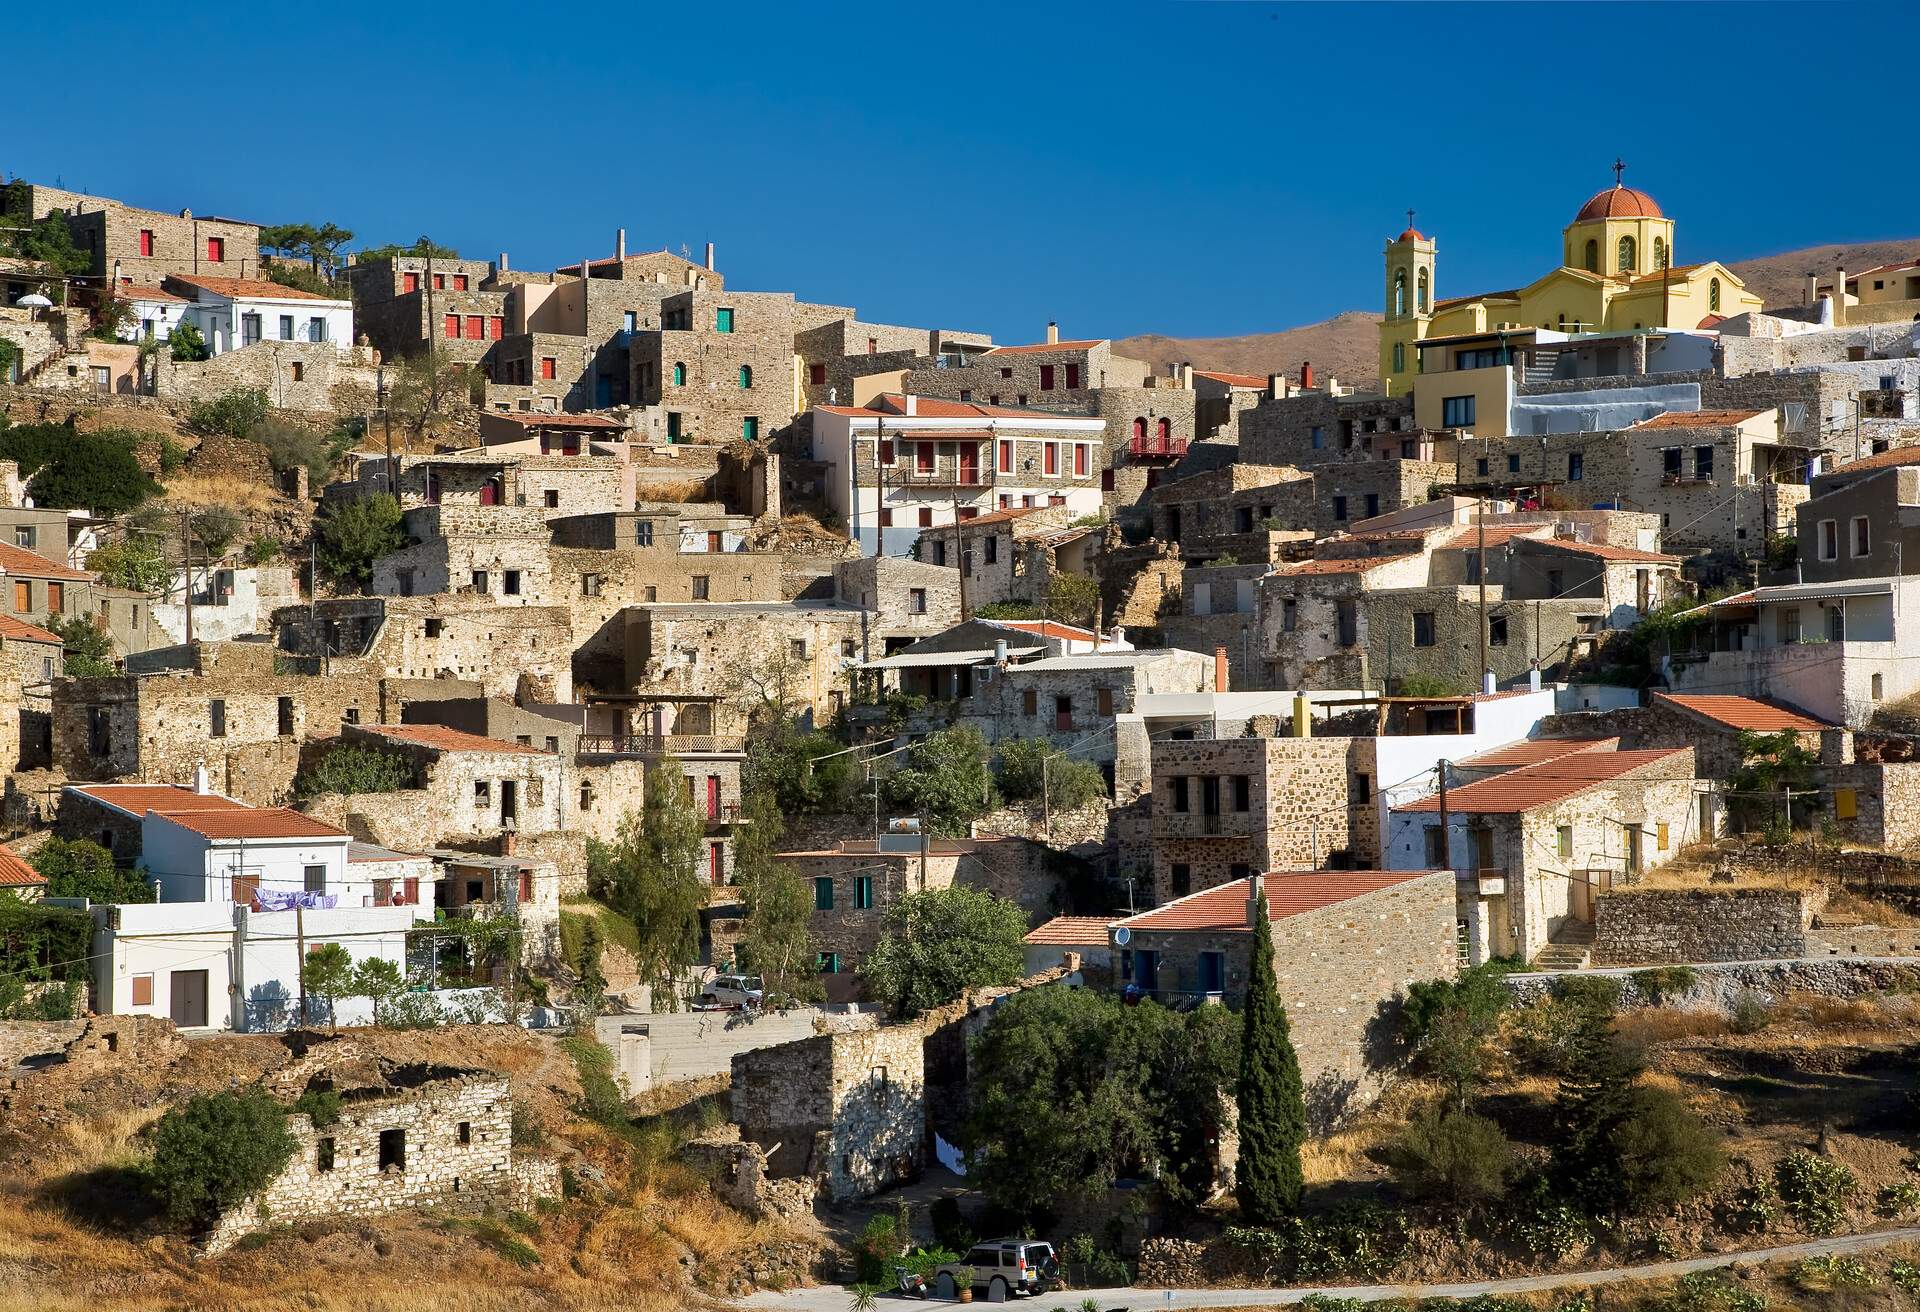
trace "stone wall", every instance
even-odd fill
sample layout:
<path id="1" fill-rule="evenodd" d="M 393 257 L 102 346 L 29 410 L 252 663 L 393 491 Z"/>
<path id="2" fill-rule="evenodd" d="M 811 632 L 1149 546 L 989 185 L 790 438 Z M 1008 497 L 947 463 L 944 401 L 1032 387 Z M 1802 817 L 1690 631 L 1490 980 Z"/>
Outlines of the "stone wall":
<path id="1" fill-rule="evenodd" d="M 1621 984 L 1620 1005 L 1625 1008 L 1664 1006 L 1693 1011 L 1716 1010 L 1729 1014 L 1746 997 L 1772 1004 L 1797 993 L 1843 999 L 1859 997 L 1913 995 L 1920 987 L 1920 964 L 1842 956 L 1821 958 L 1695 964 L 1692 982 L 1676 990 L 1669 981 L 1664 988 L 1650 988 L 1653 981 L 1636 979 L 1636 971 L 1620 969 L 1506 974 L 1502 981 L 1522 1006 L 1550 997 L 1561 981 L 1570 978 L 1612 978 Z"/>
<path id="2" fill-rule="evenodd" d="M 204 1243 L 208 1255 L 221 1252 L 260 1226 L 339 1216 L 374 1216 L 401 1209 L 429 1206 L 460 1212 L 478 1212 L 492 1208 L 525 1210 L 530 1203 L 512 1165 L 511 1096 L 506 1078 L 489 1073 L 466 1073 L 430 1079 L 416 1090 L 384 1094 L 361 1102 L 350 1094 L 336 1122 L 322 1128 L 300 1113 L 287 1118 L 297 1146 L 291 1163 L 271 1185 L 223 1214 Z"/>
<path id="3" fill-rule="evenodd" d="M 1728 889 L 1724 890 L 1619 890 L 1597 897 L 1593 960 L 1596 965 L 1661 964 L 1744 961 L 1807 956 L 1812 918 L 1825 901 L 1824 894 L 1795 890 L 1765 889 Z"/>
<path id="4" fill-rule="evenodd" d="M 234 390 L 258 389 L 264 391 L 275 408 L 335 414 L 370 414 L 375 402 L 376 372 L 371 352 L 358 348 L 343 352 L 337 344 L 274 340 L 264 341 L 199 362 L 175 362 L 164 351 L 154 358 L 154 383 L 157 396 L 182 402 L 212 401 Z"/>

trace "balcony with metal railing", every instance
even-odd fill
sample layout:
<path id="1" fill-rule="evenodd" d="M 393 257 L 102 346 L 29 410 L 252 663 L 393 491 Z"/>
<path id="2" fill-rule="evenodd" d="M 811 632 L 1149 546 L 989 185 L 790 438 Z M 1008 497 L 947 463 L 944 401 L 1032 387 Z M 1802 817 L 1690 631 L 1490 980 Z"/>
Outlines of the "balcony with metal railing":
<path id="1" fill-rule="evenodd" d="M 664 755 L 701 756 L 744 754 L 744 737 L 739 735 L 695 734 L 617 734 L 613 735 L 581 735 L 578 752 L 583 756 L 599 756 L 652 758 Z"/>
<path id="2" fill-rule="evenodd" d="M 1129 438 L 1127 453 L 1130 459 L 1146 461 L 1157 460 L 1176 460 L 1186 456 L 1189 445 L 1188 438 L 1149 435 Z"/>

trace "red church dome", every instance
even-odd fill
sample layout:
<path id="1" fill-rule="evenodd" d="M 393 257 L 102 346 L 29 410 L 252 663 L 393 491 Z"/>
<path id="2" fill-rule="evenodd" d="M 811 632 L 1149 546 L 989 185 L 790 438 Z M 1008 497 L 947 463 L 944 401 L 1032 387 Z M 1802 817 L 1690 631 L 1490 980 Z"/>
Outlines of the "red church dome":
<path id="1" fill-rule="evenodd" d="M 1574 223 L 1608 219 L 1641 218 L 1664 218 L 1663 211 L 1650 195 L 1641 190 L 1616 183 L 1613 187 L 1597 193 L 1584 204 L 1576 216 Z"/>

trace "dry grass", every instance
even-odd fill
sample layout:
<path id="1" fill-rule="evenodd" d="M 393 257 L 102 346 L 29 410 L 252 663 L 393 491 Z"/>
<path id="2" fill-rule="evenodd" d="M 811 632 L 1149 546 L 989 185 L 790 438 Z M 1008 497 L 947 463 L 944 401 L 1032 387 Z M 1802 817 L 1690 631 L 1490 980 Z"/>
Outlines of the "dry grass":
<path id="1" fill-rule="evenodd" d="M 1893 905 L 1847 889 L 1837 888 L 1831 892 L 1823 916 L 1854 919 L 1866 924 L 1888 927 L 1908 927 L 1920 925 L 1920 918 L 1908 913 Z"/>
<path id="2" fill-rule="evenodd" d="M 224 506 L 242 510 L 273 510 L 286 504 L 286 499 L 274 487 L 259 482 L 226 476 L 207 477 L 182 475 L 166 481 L 166 499 L 170 504 L 193 506 Z"/>
<path id="3" fill-rule="evenodd" d="M 1615 1021 L 1615 1031 L 1628 1041 L 1643 1046 L 1671 1042 L 1682 1039 L 1725 1035 L 1729 1030 L 1727 1019 L 1716 1011 L 1687 1011 L 1664 1008 L 1641 1008 L 1621 1014 Z"/>
<path id="4" fill-rule="evenodd" d="M 686 503 L 705 501 L 711 499 L 711 490 L 706 479 L 682 479 L 661 481 L 643 480 L 636 488 L 636 499 L 641 502 Z"/>
<path id="5" fill-rule="evenodd" d="M 1441 1096 L 1439 1086 L 1429 1081 L 1409 1078 L 1392 1085 L 1375 1105 L 1324 1138 L 1310 1138 L 1301 1150 L 1303 1178 L 1308 1185 L 1323 1185 L 1381 1176 L 1383 1169 L 1376 1158 L 1399 1138 L 1407 1121 L 1417 1109 Z"/>

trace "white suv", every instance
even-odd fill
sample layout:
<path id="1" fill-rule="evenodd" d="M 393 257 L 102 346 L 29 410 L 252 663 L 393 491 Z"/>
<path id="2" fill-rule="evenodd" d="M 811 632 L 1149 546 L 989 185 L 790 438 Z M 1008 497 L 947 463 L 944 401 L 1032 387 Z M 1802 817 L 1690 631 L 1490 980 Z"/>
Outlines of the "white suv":
<path id="1" fill-rule="evenodd" d="M 1005 1302 L 1013 1295 L 1038 1295 L 1053 1286 L 1059 1267 L 1050 1244 L 1042 1241 L 1005 1239 L 976 1244 L 961 1261 L 937 1266 L 934 1276 L 935 1291 L 941 1297 L 952 1299 L 958 1296 L 958 1272 L 962 1266 L 972 1268 L 972 1289 L 985 1291 L 987 1302 Z"/>

